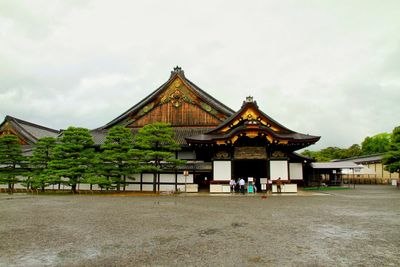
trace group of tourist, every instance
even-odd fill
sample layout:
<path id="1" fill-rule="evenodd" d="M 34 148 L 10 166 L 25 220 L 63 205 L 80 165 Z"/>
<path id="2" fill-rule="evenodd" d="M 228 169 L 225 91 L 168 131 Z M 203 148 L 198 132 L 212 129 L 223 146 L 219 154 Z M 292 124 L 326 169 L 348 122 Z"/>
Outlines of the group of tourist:
<path id="1" fill-rule="evenodd" d="M 231 189 L 231 193 L 238 192 L 244 194 L 246 189 L 246 182 L 243 177 L 238 180 L 236 180 L 232 178 L 229 184 Z M 252 186 L 254 194 L 255 193 L 257 192 L 256 180 L 254 177 L 251 185 L 247 185 L 250 186 Z"/>
<path id="2" fill-rule="evenodd" d="M 230 183 L 231 193 L 238 192 L 242 193 L 243 195 L 245 192 L 245 187 L 246 183 L 244 179 L 242 178 L 241 178 L 237 181 L 232 178 L 230 181 Z"/>
<path id="3" fill-rule="evenodd" d="M 243 194 L 245 193 L 246 185 L 246 181 L 242 178 L 241 177 L 238 181 L 232 178 L 229 183 L 231 193 L 239 192 Z M 280 177 L 276 180 L 277 192 L 281 194 L 282 181 Z M 253 178 L 253 179 L 252 183 L 247 186 L 253 186 L 253 192 L 256 193 L 258 191 L 256 183 L 256 178 Z M 272 180 L 271 182 L 269 178 L 267 178 L 266 191 L 272 191 Z"/>

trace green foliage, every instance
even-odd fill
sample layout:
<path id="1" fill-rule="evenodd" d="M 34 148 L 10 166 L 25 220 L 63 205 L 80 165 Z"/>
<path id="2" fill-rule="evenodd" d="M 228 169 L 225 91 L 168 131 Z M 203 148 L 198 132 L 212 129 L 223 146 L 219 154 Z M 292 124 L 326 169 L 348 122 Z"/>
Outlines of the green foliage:
<path id="1" fill-rule="evenodd" d="M 17 137 L 14 135 L 4 135 L 0 137 L 0 183 L 8 183 L 9 192 L 12 193 L 14 184 L 18 182 L 17 176 L 23 174 L 22 165 L 24 161 L 24 157 L 22 155 L 22 148 Z"/>
<path id="2" fill-rule="evenodd" d="M 105 143 L 101 146 L 102 152 L 100 155 L 101 169 L 100 173 L 104 176 L 112 179 L 112 183 L 115 183 L 118 191 L 120 190 L 120 184 L 131 174 L 139 171 L 139 159 L 137 151 L 133 149 L 133 138 L 130 129 L 119 126 L 115 126 L 109 130 Z"/>
<path id="3" fill-rule="evenodd" d="M 186 162 L 175 158 L 175 151 L 180 150 L 180 146 L 173 138 L 175 134 L 170 125 L 165 123 L 158 122 L 144 126 L 140 129 L 135 137 L 135 144 L 142 152 L 141 158 L 143 163 L 142 167 L 142 171 L 153 172 L 154 176 L 153 181 L 153 191 L 156 192 L 156 185 L 157 173 L 163 169 L 176 167 L 178 165 L 183 164 Z"/>
<path id="4" fill-rule="evenodd" d="M 349 149 L 344 149 L 336 147 L 328 147 L 323 149 L 319 151 L 314 151 L 306 150 L 303 152 L 301 154 L 307 157 L 313 158 L 315 160 L 319 162 L 325 162 L 330 161 L 334 159 L 340 159 L 345 158 L 350 156 L 357 156 L 359 152 L 359 146 L 357 145 L 352 145 Z"/>
<path id="5" fill-rule="evenodd" d="M 2 135 L 4 136 L 0 136 L 0 164 L 5 165 L 5 167 L 10 166 L 14 166 L 19 164 L 23 161 L 24 157 L 22 155 L 22 148 L 17 137 L 14 135 Z"/>
<path id="6" fill-rule="evenodd" d="M 82 183 L 88 184 L 92 184 L 91 185 L 95 184 L 99 185 L 99 187 L 103 189 L 107 189 L 114 188 L 113 184 L 112 186 L 112 181 L 106 177 L 97 175 L 93 175 L 95 176 L 86 177 L 86 178 L 82 180 Z"/>
<path id="7" fill-rule="evenodd" d="M 319 151 L 314 151 L 306 150 L 301 153 L 303 155 L 307 157 L 313 158 L 315 160 L 319 162 L 325 162 L 330 161 L 336 159 L 341 159 L 360 156 L 361 154 L 361 149 L 359 145 L 357 144 L 353 144 L 353 145 L 346 149 L 344 149 L 336 147 L 331 147 L 325 148 Z"/>
<path id="8" fill-rule="evenodd" d="M 64 131 L 59 143 L 56 146 L 53 153 L 54 159 L 49 162 L 48 167 L 49 167 L 46 175 L 50 177 L 57 177 L 66 181 L 64 182 L 71 186 L 73 192 L 76 192 L 76 185 L 87 176 L 91 176 L 95 170 L 94 167 L 94 143 L 88 129 L 82 128 L 70 127 Z"/>
<path id="9" fill-rule="evenodd" d="M 344 148 L 340 154 L 340 158 L 342 159 L 346 158 L 357 157 L 361 155 L 362 153 L 362 151 L 360 145 L 356 144 L 354 144 L 345 150 Z"/>
<path id="10" fill-rule="evenodd" d="M 155 122 L 157 123 L 149 124 L 139 129 L 138 133 L 135 138 L 135 143 L 137 147 L 144 150 L 165 151 L 176 151 L 180 150 L 180 146 L 173 138 L 175 134 L 170 125 L 165 123 L 159 122 Z"/>
<path id="11" fill-rule="evenodd" d="M 60 178 L 56 176 L 52 176 L 48 175 L 46 170 L 42 170 L 44 171 L 36 173 L 34 175 L 23 182 L 22 184 L 33 189 L 40 189 L 44 192 L 44 188 L 50 185 L 56 184 L 60 182 Z"/>
<path id="12" fill-rule="evenodd" d="M 362 153 L 363 155 L 367 155 L 379 153 L 384 153 L 388 151 L 389 149 L 389 145 L 391 137 L 392 136 L 388 133 L 381 133 L 370 137 L 366 137 L 362 143 L 361 145 L 362 147 Z"/>
<path id="13" fill-rule="evenodd" d="M 30 162 L 35 169 L 40 170 L 46 169 L 48 168 L 48 164 L 53 158 L 54 149 L 56 145 L 56 139 L 52 137 L 45 137 L 38 140 L 34 147 L 32 157 L 30 158 Z"/>
<path id="14" fill-rule="evenodd" d="M 370 137 L 366 137 L 362 143 L 361 148 L 359 144 L 354 144 L 346 149 L 335 147 L 328 147 L 323 149 L 319 151 L 314 151 L 306 150 L 301 153 L 303 155 L 314 159 L 319 162 L 330 161 L 336 159 L 342 159 L 361 156 L 362 155 L 367 155 L 387 152 L 389 149 L 389 145 L 391 138 L 391 134 L 387 133 L 381 133 Z"/>
<path id="15" fill-rule="evenodd" d="M 49 185 L 58 183 L 60 180 L 56 176 L 46 175 L 46 173 L 48 170 L 48 166 L 50 162 L 53 158 L 54 150 L 56 146 L 56 139 L 52 137 L 45 137 L 38 140 L 34 147 L 32 158 L 31 156 L 29 160 L 32 168 L 31 177 L 25 184 L 30 187 L 34 189 L 40 188 L 43 192 L 45 187 Z"/>
<path id="16" fill-rule="evenodd" d="M 385 169 L 392 173 L 395 172 L 399 172 L 400 170 L 400 126 L 394 128 L 392 133 L 391 140 L 389 146 L 389 150 L 385 155 L 383 159 L 383 162 L 385 166 Z"/>

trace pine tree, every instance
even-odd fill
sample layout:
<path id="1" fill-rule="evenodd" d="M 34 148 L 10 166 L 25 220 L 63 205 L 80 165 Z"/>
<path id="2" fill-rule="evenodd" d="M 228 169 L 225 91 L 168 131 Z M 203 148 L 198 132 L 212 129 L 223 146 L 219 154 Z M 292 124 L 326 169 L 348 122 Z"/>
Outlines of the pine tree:
<path id="1" fill-rule="evenodd" d="M 59 143 L 56 146 L 54 150 L 54 159 L 50 161 L 48 165 L 49 169 L 46 173 L 47 177 L 53 178 L 57 177 L 60 179 L 66 179 L 65 183 L 70 186 L 73 193 L 77 193 L 77 184 L 84 180 L 87 177 L 92 176 L 95 171 L 93 167 L 94 157 L 94 143 L 91 135 L 88 129 L 76 127 L 70 127 L 64 131 Z"/>
<path id="2" fill-rule="evenodd" d="M 102 151 L 100 155 L 102 170 L 102 174 L 108 178 L 111 178 L 113 183 L 116 184 L 117 191 L 120 191 L 120 184 L 126 181 L 126 177 L 133 173 L 138 172 L 139 168 L 139 163 L 138 156 L 134 156 L 133 143 L 133 137 L 131 133 L 130 129 L 120 126 L 115 126 L 109 130 L 108 134 L 104 143 L 101 147 Z M 125 182 L 124 184 L 124 190 L 125 188 Z"/>
<path id="3" fill-rule="evenodd" d="M 29 160 L 32 168 L 31 174 L 31 178 L 29 179 L 28 186 L 30 185 L 33 189 L 41 188 L 42 191 L 44 191 L 45 187 L 52 184 L 59 182 L 56 176 L 45 175 L 49 168 L 49 164 L 51 160 L 55 157 L 53 156 L 56 143 L 56 139 L 52 137 L 45 137 L 38 140 L 34 147 L 32 156 Z"/>
<path id="4" fill-rule="evenodd" d="M 135 144 L 142 152 L 142 159 L 145 164 L 143 165 L 142 170 L 154 173 L 153 174 L 153 191 L 157 192 L 157 186 L 156 188 L 158 174 L 162 169 L 173 168 L 186 162 L 175 158 L 175 151 L 180 150 L 180 146 L 173 138 L 175 134 L 170 125 L 165 123 L 157 122 L 145 126 L 140 129 L 135 137 Z"/>
<path id="5" fill-rule="evenodd" d="M 23 165 L 24 159 L 22 152 L 22 147 L 18 139 L 15 135 L 4 135 L 0 137 L 0 183 L 4 183 L 8 184 L 8 192 L 12 193 L 14 189 L 14 184 L 18 182 L 17 176 L 23 174 L 22 163 Z"/>

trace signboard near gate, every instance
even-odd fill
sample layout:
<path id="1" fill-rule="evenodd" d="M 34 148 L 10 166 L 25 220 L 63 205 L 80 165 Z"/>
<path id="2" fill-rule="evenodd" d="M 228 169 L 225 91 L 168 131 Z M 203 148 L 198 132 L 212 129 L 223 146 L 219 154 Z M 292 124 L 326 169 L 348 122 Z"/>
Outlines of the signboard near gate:
<path id="1" fill-rule="evenodd" d="M 235 147 L 234 154 L 234 159 L 263 159 L 263 160 L 267 159 L 267 155 L 265 147 Z"/>

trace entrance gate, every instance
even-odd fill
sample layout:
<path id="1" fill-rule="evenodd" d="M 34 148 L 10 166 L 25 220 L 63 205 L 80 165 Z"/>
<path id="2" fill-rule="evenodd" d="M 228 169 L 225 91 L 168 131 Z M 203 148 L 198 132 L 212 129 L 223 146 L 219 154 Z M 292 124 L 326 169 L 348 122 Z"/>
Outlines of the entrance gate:
<path id="1" fill-rule="evenodd" d="M 259 178 L 264 178 L 268 177 L 268 161 L 266 160 L 258 160 L 253 159 L 249 160 L 234 160 L 233 163 L 233 175 L 234 179 L 238 179 L 242 177 L 246 179 L 247 181 L 247 177 L 253 177 L 257 179 L 257 185 L 259 182 Z"/>

